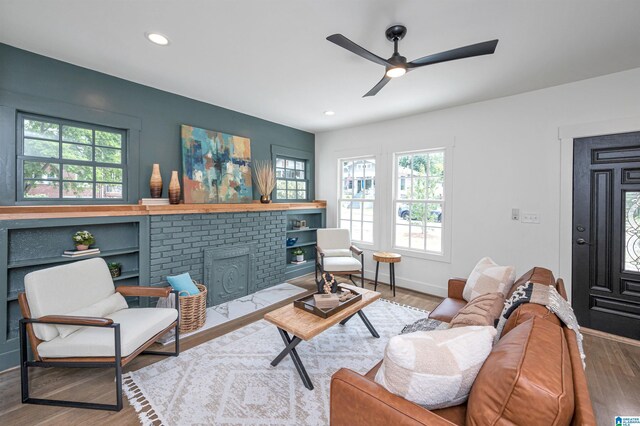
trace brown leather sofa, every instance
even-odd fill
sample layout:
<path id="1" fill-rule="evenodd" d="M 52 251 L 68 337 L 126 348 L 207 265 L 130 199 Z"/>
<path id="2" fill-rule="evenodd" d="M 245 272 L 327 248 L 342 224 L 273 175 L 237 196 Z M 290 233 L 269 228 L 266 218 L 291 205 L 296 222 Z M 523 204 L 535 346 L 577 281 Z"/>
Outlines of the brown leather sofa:
<path id="1" fill-rule="evenodd" d="M 457 406 L 430 411 L 389 392 L 373 380 L 380 364 L 363 376 L 347 369 L 341 369 L 333 375 L 331 385 L 331 426 L 376 425 L 532 425 L 596 425 L 595 419 L 574 332 L 561 324 L 558 318 L 541 305 L 523 303 L 510 317 L 500 338 L 478 374 L 467 402 Z M 448 322 L 466 303 L 461 296 L 466 279 L 450 279 L 447 297 L 428 317 Z M 515 282 L 510 292 L 530 280 L 538 283 L 555 284 L 558 292 L 566 298 L 566 293 L 561 279 L 556 281 L 551 271 L 537 267 L 526 273 Z"/>

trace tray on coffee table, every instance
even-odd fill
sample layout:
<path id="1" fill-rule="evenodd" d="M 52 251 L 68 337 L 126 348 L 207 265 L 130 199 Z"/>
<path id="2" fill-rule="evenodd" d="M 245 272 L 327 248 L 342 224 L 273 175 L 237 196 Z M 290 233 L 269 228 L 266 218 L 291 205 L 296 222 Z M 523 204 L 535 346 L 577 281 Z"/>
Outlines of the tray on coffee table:
<path id="1" fill-rule="evenodd" d="M 314 294 L 303 297 L 294 301 L 294 306 L 305 311 L 313 314 L 322 318 L 328 318 L 359 301 L 362 300 L 362 294 L 355 290 L 339 286 L 340 290 L 352 292 L 355 296 L 348 300 L 339 303 L 339 305 L 333 308 L 325 309 L 318 308 L 315 304 Z"/>

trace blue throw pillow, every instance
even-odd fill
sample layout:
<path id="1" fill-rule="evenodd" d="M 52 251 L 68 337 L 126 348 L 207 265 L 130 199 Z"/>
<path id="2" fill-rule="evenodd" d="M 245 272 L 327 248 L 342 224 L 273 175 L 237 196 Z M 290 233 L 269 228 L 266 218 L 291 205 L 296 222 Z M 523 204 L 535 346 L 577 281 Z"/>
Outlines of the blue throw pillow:
<path id="1" fill-rule="evenodd" d="M 179 295 L 184 296 L 184 292 L 189 293 L 186 295 L 194 295 L 199 294 L 199 290 L 193 282 L 191 278 L 189 273 L 184 273 L 179 275 L 173 276 L 168 276 L 167 280 L 172 288 L 177 291 L 178 291 Z"/>

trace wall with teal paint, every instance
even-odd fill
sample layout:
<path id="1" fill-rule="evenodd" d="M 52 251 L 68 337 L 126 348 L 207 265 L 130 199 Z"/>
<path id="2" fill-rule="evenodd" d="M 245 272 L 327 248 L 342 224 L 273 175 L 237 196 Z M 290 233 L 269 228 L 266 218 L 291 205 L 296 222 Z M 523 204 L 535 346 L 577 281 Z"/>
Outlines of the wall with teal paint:
<path id="1" fill-rule="evenodd" d="M 139 139 L 139 165 L 135 183 L 138 197 L 149 197 L 148 183 L 153 162 L 160 164 L 166 191 L 171 170 L 181 170 L 180 125 L 186 124 L 250 138 L 253 159 L 271 159 L 271 145 L 281 146 L 309 152 L 313 161 L 315 138 L 314 134 L 278 124 L 209 104 L 142 85 L 19 49 L 0 43 L 0 91 L 8 92 L 11 96 L 0 97 L 0 105 L 12 112 L 25 107 L 11 104 L 24 99 L 30 100 L 23 104 L 42 112 L 56 117 L 64 109 L 65 118 L 74 119 L 72 111 L 82 111 L 103 112 L 130 117 L 140 122 Z M 0 173 L 4 182 L 15 181 L 15 159 L 3 157 L 0 161 Z M 15 146 L 15 133 L 0 131 L 0 145 L 5 149 Z M 12 198 L 7 196 L 12 187 L 3 185 L 6 189 L 0 198 L 0 205 L 11 205 L 15 203 L 15 184 Z M 310 201 L 314 199 L 313 175 L 311 175 Z M 254 198 L 260 198 L 254 187 Z M 2 149 L 3 154 L 14 150 Z M 74 118 L 80 121 L 88 121 L 80 117 Z"/>

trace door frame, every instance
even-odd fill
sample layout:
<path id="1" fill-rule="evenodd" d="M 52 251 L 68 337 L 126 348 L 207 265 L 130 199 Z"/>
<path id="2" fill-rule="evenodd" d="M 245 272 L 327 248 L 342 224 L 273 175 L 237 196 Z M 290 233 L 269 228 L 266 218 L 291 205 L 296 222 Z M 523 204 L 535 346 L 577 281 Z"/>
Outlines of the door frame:
<path id="1" fill-rule="evenodd" d="M 558 127 L 558 138 L 560 142 L 560 203 L 559 238 L 559 267 L 558 276 L 563 278 L 570 302 L 572 297 L 572 264 L 573 226 L 573 154 L 574 140 L 579 138 L 640 131 L 640 116 L 634 116 L 620 119 L 613 119 L 597 122 L 582 123 Z"/>

